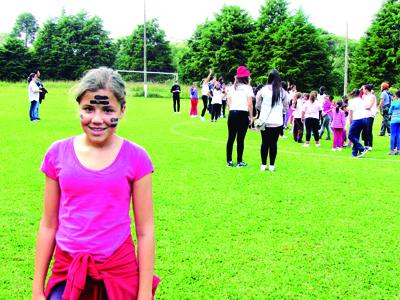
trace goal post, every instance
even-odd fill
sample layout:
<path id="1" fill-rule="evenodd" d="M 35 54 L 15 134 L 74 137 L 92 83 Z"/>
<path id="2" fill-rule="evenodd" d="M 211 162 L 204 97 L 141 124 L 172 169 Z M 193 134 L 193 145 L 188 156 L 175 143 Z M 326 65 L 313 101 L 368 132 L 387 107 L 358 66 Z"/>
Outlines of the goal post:
<path id="1" fill-rule="evenodd" d="M 160 81 L 161 76 L 173 76 L 173 80 L 176 81 L 178 80 L 178 73 L 172 72 L 167 72 L 149 71 L 129 70 L 115 70 L 122 75 L 124 75 L 123 77 L 131 78 L 131 79 L 136 77 L 136 81 L 137 80 L 137 76 L 127 76 L 125 75 L 143 74 L 143 77 L 146 73 L 146 75 L 151 74 L 155 76 L 155 80 L 153 81 Z M 144 97 L 147 98 L 148 92 L 148 88 L 147 81 L 143 80 L 143 85 Z"/>

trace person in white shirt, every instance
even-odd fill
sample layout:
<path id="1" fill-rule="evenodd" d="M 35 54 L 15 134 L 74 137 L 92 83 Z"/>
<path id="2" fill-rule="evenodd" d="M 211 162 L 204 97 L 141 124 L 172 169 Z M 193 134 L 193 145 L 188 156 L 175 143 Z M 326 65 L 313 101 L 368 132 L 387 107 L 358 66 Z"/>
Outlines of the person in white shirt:
<path id="1" fill-rule="evenodd" d="M 200 118 L 201 121 L 204 121 L 204 116 L 207 109 L 208 101 L 208 97 L 210 96 L 210 92 L 208 84 L 209 82 L 213 71 L 210 69 L 207 77 L 202 79 L 201 86 L 202 86 L 201 90 L 202 94 L 203 107 Z"/>
<path id="2" fill-rule="evenodd" d="M 252 123 L 253 117 L 252 98 L 254 95 L 252 87 L 249 85 L 250 81 L 250 71 L 244 66 L 239 66 L 236 71 L 235 82 L 228 92 L 228 105 L 229 109 L 228 124 L 228 139 L 226 149 L 227 167 L 233 167 L 234 165 L 232 158 L 233 145 L 235 140 L 237 141 L 237 167 L 245 167 L 248 165 L 243 160 L 244 142 L 248 127 Z"/>
<path id="3" fill-rule="evenodd" d="M 28 78 L 28 98 L 30 102 L 30 112 L 29 110 L 30 119 L 32 122 L 36 122 L 40 120 L 38 113 L 39 109 L 40 88 L 36 85 L 37 74 L 33 73 L 31 73 Z"/>
<path id="4" fill-rule="evenodd" d="M 213 90 L 213 94 L 211 104 L 212 105 L 212 109 L 211 122 L 217 122 L 217 121 L 220 116 L 221 108 L 222 104 L 222 100 L 225 95 L 221 87 L 219 82 L 217 82 L 214 87 Z"/>
<path id="5" fill-rule="evenodd" d="M 364 146 L 370 151 L 372 150 L 373 142 L 373 132 L 372 134 L 374 119 L 377 113 L 377 101 L 376 97 L 373 93 L 373 87 L 371 84 L 367 84 L 363 86 L 363 99 L 365 103 L 366 107 L 367 121 L 366 128 L 367 129 L 362 132 L 362 137 L 364 141 Z"/>
<path id="6" fill-rule="evenodd" d="M 317 147 L 320 147 L 319 138 L 319 121 L 322 109 L 320 104 L 317 99 L 317 92 L 313 90 L 310 94 L 310 99 L 303 104 L 302 111 L 302 122 L 305 123 L 306 131 L 306 141 L 303 147 L 309 147 L 311 136 L 311 132 L 313 133 L 314 139 Z"/>
<path id="7" fill-rule="evenodd" d="M 299 143 L 303 143 L 303 139 L 304 125 L 301 119 L 302 115 L 302 108 L 304 103 L 309 100 L 309 94 L 304 92 L 303 97 L 300 92 L 296 92 L 294 96 L 292 102 L 292 106 L 293 112 L 292 112 L 294 119 L 293 133 L 294 141 Z"/>
<path id="8" fill-rule="evenodd" d="M 275 161 L 277 154 L 277 144 L 283 125 L 284 111 L 288 109 L 288 103 L 286 93 L 282 87 L 282 83 L 279 72 L 277 70 L 273 69 L 268 76 L 267 85 L 262 88 L 257 94 L 256 105 L 260 109 L 259 123 L 262 141 L 260 153 L 261 153 L 261 163 L 260 170 L 265 171 L 267 168 L 267 163 L 268 153 L 270 156 L 270 163 L 268 169 L 273 172 L 275 169 Z"/>
<path id="9" fill-rule="evenodd" d="M 360 97 L 360 92 L 358 89 L 354 89 L 350 95 L 351 99 L 348 106 L 349 112 L 350 127 L 348 135 L 349 140 L 353 143 L 352 154 L 353 157 L 361 157 L 365 155 L 368 150 L 359 142 L 360 134 L 362 131 L 366 129 L 367 123 L 367 113 L 365 101 Z"/>

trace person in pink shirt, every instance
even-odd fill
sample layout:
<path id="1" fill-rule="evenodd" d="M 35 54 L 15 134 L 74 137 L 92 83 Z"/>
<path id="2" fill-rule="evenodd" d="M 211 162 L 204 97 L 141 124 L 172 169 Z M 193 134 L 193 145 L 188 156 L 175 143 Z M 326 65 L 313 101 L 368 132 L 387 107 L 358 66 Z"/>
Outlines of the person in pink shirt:
<path id="1" fill-rule="evenodd" d="M 341 109 L 343 105 L 343 103 L 340 99 L 336 104 L 336 108 L 332 111 L 332 120 L 331 125 L 334 137 L 333 138 L 333 146 L 332 151 L 342 151 L 342 147 L 344 142 L 343 139 L 343 134 L 346 124 L 346 119 L 345 112 Z"/>
<path id="2" fill-rule="evenodd" d="M 125 86 L 119 74 L 111 69 L 103 67 L 88 71 L 77 86 L 76 97 L 79 107 L 82 134 L 55 142 L 48 148 L 40 170 L 45 174 L 44 203 L 42 218 L 40 223 L 36 249 L 35 270 L 32 289 L 32 299 L 48 299 L 52 300 L 65 299 L 152 299 L 159 279 L 153 275 L 154 263 L 154 232 L 152 186 L 153 165 L 146 151 L 134 143 L 115 134 L 120 119 L 124 117 L 126 106 L 126 95 Z M 131 220 L 129 213 L 132 202 L 138 248 L 136 257 L 131 231 Z M 53 252 L 55 257 L 52 272 L 45 289 L 45 281 Z"/>
<path id="3" fill-rule="evenodd" d="M 320 147 L 318 127 L 319 127 L 319 120 L 321 116 L 322 107 L 317 100 L 317 91 L 311 91 L 309 100 L 304 103 L 302 108 L 302 112 L 301 121 L 305 124 L 306 130 L 306 141 L 303 145 L 303 147 L 309 147 L 312 132 L 315 140 L 315 144 L 318 147 Z"/>

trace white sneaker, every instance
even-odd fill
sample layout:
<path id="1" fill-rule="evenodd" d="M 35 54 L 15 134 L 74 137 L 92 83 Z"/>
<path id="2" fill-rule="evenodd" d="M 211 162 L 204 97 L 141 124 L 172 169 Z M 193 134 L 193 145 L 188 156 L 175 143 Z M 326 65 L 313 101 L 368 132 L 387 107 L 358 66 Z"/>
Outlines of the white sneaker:
<path id="1" fill-rule="evenodd" d="M 303 147 L 309 147 L 311 145 L 309 143 L 305 143 L 304 142 Z"/>
<path id="2" fill-rule="evenodd" d="M 260 167 L 261 172 L 262 171 L 265 171 L 267 168 L 267 166 L 262 164 Z"/>
<path id="3" fill-rule="evenodd" d="M 281 135 L 280 138 L 287 138 L 287 136 L 283 135 Z"/>
<path id="4" fill-rule="evenodd" d="M 200 116 L 200 120 L 203 121 L 204 121 L 204 117 L 202 116 Z"/>
<path id="5" fill-rule="evenodd" d="M 316 147 L 321 147 L 321 144 L 320 143 L 316 143 Z"/>
<path id="6" fill-rule="evenodd" d="M 336 148 L 332 148 L 331 151 L 338 151 L 338 149 Z"/>
<path id="7" fill-rule="evenodd" d="M 342 151 L 342 148 L 341 147 L 337 147 L 337 151 L 340 151 L 338 152 Z"/>
<path id="8" fill-rule="evenodd" d="M 268 167 L 269 171 L 274 172 L 275 170 L 275 166 L 273 165 L 269 165 L 269 169 Z"/>

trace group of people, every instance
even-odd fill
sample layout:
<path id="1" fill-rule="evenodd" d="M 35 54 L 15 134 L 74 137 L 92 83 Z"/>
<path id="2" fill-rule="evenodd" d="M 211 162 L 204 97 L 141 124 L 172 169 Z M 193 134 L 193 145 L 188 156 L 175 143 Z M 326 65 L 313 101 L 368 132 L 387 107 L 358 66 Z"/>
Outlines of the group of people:
<path id="1" fill-rule="evenodd" d="M 400 91 L 393 97 L 389 91 L 389 84 L 385 82 L 381 85 L 381 97 L 379 104 L 374 93 L 374 87 L 369 84 L 364 85 L 359 89 L 355 89 L 348 95 L 344 95 L 339 101 L 334 101 L 334 96 L 326 94 L 326 88 L 322 85 L 319 90 L 308 93 L 298 92 L 294 84 L 288 86 L 286 82 L 281 80 L 279 72 L 273 69 L 269 74 L 266 86 L 250 87 L 250 71 L 244 66 L 239 66 L 237 70 L 234 85 L 226 85 L 214 77 L 211 81 L 212 69 L 202 81 L 202 91 L 203 108 L 200 117 L 203 121 L 206 110 L 210 110 L 211 122 L 215 122 L 219 116 L 225 116 L 225 107 L 229 108 L 228 125 L 228 139 L 226 147 L 227 166 L 244 167 L 248 165 L 243 160 L 244 140 L 248 129 L 257 129 L 261 134 L 261 170 L 275 170 L 275 161 L 277 153 L 277 145 L 279 137 L 286 137 L 283 130 L 289 128 L 288 123 L 292 125 L 293 140 L 308 148 L 312 137 L 315 142 L 315 147 L 321 147 L 320 141 L 326 131 L 326 140 L 330 140 L 333 132 L 332 151 L 342 151 L 343 147 L 352 147 L 352 156 L 360 158 L 373 149 L 373 126 L 376 115 L 379 110 L 383 117 L 380 135 L 384 136 L 386 131 L 391 134 L 389 155 L 395 155 L 400 154 L 400 135 L 399 131 L 400 119 L 399 105 Z M 198 98 L 196 82 L 190 88 L 191 102 L 190 117 L 197 117 L 197 102 Z M 235 139 L 237 143 L 237 160 L 236 165 L 232 159 L 232 150 Z M 267 161 L 268 155 L 270 160 L 267 168 Z M 305 141 L 302 139 L 305 131 Z M 224 107 L 221 114 L 221 106 Z"/>

